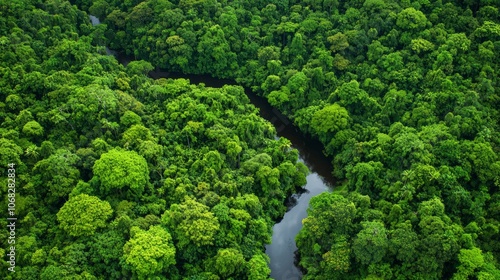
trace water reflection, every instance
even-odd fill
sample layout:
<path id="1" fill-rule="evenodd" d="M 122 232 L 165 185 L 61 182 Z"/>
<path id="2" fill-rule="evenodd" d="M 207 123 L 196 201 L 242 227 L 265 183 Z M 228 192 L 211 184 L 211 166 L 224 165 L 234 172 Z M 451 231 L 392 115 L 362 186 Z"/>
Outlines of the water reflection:
<path id="1" fill-rule="evenodd" d="M 311 198 L 323 192 L 331 190 L 324 182 L 322 178 L 316 173 L 312 173 L 307 176 L 307 184 L 305 187 L 308 191 L 301 194 L 297 200 L 297 204 L 286 213 L 281 221 L 273 227 L 272 243 L 266 246 L 266 253 L 270 258 L 271 277 L 277 280 L 301 279 L 301 273 L 295 265 L 295 252 L 297 249 L 295 242 L 295 237 L 302 227 L 302 221 L 307 215 L 307 209 Z"/>

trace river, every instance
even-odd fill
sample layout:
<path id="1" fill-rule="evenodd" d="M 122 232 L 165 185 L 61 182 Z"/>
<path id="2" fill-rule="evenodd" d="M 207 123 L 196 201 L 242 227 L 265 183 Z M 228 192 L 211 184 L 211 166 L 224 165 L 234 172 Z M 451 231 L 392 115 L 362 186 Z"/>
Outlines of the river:
<path id="1" fill-rule="evenodd" d="M 302 227 L 302 221 L 307 215 L 307 209 L 311 198 L 323 192 L 331 190 L 335 182 L 331 173 L 333 169 L 331 159 L 326 157 L 322 152 L 322 144 L 318 141 L 302 134 L 291 122 L 288 118 L 270 105 L 264 98 L 257 95 L 246 87 L 245 92 L 254 106 L 259 108 L 260 116 L 269 121 L 276 127 L 278 137 L 284 137 L 290 140 L 293 148 L 299 150 L 299 160 L 309 168 L 310 173 L 307 177 L 307 182 L 303 192 L 292 195 L 287 201 L 288 210 L 281 221 L 273 225 L 272 243 L 266 246 L 266 253 L 270 259 L 271 278 L 278 280 L 297 280 L 303 277 L 296 263 L 295 253 L 297 249 L 295 242 L 295 237 Z M 214 78 L 207 75 L 193 75 L 167 72 L 158 69 L 149 73 L 152 78 L 187 78 L 194 84 L 204 83 L 207 87 L 221 87 L 226 84 L 237 85 L 235 81 L 231 80 Z M 124 57 L 117 57 L 121 63 L 126 64 L 131 60 Z M 100 23 L 96 17 L 90 16 L 93 26 Z M 115 55 L 114 51 L 106 48 L 106 53 Z"/>
<path id="2" fill-rule="evenodd" d="M 288 209 L 282 220 L 273 226 L 272 243 L 266 246 L 266 253 L 270 258 L 271 278 L 278 280 L 290 280 L 301 279 L 302 275 L 296 264 L 295 252 L 297 248 L 295 241 L 295 237 L 302 227 L 302 221 L 307 215 L 307 209 L 311 198 L 323 192 L 331 190 L 335 182 L 331 173 L 332 168 L 331 160 L 322 153 L 322 144 L 318 141 L 302 134 L 287 118 L 269 104 L 265 98 L 259 96 L 246 87 L 245 92 L 254 106 L 258 108 L 260 116 L 269 121 L 274 125 L 277 131 L 277 137 L 284 137 L 290 140 L 293 148 L 299 150 L 299 161 L 303 162 L 310 170 L 304 192 L 292 195 L 287 201 Z M 194 84 L 203 83 L 209 87 L 221 87 L 226 84 L 237 85 L 236 81 L 225 79 L 219 79 L 206 75 L 193 75 L 169 72 L 158 70 L 150 73 L 151 78 L 187 78 Z"/>

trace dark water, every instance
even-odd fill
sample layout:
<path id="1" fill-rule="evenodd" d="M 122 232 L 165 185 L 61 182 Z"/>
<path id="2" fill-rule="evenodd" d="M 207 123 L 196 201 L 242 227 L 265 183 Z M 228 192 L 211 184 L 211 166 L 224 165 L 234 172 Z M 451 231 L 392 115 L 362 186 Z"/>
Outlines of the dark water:
<path id="1" fill-rule="evenodd" d="M 318 141 L 304 135 L 292 124 L 290 120 L 269 104 L 264 98 L 257 95 L 246 87 L 245 92 L 252 104 L 260 110 L 260 116 L 269 121 L 276 127 L 278 137 L 284 137 L 290 140 L 293 147 L 299 151 L 299 160 L 309 168 L 310 173 L 307 177 L 307 183 L 303 192 L 292 195 L 288 200 L 289 207 L 282 220 L 273 226 L 272 243 L 266 246 L 266 253 L 270 258 L 271 277 L 277 280 L 293 280 L 302 278 L 302 274 L 295 264 L 296 262 L 295 253 L 297 249 L 295 242 L 295 238 L 302 226 L 302 221 L 307 215 L 307 210 L 310 199 L 314 196 L 326 191 L 330 191 L 335 182 L 331 173 L 333 169 L 331 162 L 322 152 L 322 144 Z M 221 87 L 227 84 L 238 85 L 232 80 L 214 78 L 207 75 L 192 75 L 163 71 L 158 69 L 149 73 L 152 78 L 182 78 L 189 79 L 192 84 L 204 83 L 207 87 Z M 118 55 L 117 59 L 125 65 L 132 60 L 130 58 Z M 92 24 L 99 24 L 99 20 L 91 16 Z M 109 54 L 114 54 L 111 50 Z"/>

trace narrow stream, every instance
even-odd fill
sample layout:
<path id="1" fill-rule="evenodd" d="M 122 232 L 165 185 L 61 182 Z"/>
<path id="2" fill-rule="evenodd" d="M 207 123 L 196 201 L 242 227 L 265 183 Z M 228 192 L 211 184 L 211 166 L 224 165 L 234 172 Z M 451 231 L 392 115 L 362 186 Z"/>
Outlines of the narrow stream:
<path id="1" fill-rule="evenodd" d="M 254 106 L 259 108 L 260 116 L 269 121 L 276 127 L 278 137 L 284 137 L 290 140 L 293 147 L 299 151 L 299 160 L 305 164 L 310 170 L 304 192 L 292 195 L 288 200 L 288 210 L 281 221 L 273 225 L 272 243 L 266 246 L 266 253 L 270 258 L 271 278 L 278 280 L 292 280 L 301 279 L 302 275 L 296 264 L 295 253 L 297 249 L 295 242 L 295 238 L 302 226 L 302 221 L 307 215 L 307 209 L 311 198 L 323 192 L 331 190 L 335 182 L 331 172 L 333 168 L 331 162 L 322 152 L 322 144 L 318 141 L 302 134 L 291 122 L 291 121 L 270 105 L 264 98 L 257 95 L 246 87 L 245 92 Z M 157 70 L 149 73 L 152 78 L 187 78 L 194 84 L 204 83 L 207 87 L 221 87 L 227 84 L 238 85 L 232 80 L 214 78 L 207 75 L 191 75 Z M 118 60 L 125 65 L 130 62 L 130 58 L 117 56 Z M 90 16 L 93 26 L 101 23 L 97 17 Z M 116 56 L 116 52 L 106 48 L 106 52 Z"/>

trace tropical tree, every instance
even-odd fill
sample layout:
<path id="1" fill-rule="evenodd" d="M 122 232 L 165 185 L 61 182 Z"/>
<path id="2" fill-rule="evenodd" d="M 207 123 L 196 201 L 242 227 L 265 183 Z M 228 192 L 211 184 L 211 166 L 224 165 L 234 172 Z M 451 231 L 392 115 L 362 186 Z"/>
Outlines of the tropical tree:
<path id="1" fill-rule="evenodd" d="M 99 228 L 107 227 L 106 221 L 112 216 L 113 211 L 107 201 L 103 201 L 96 197 L 85 194 L 81 194 L 74 197 L 71 197 L 61 208 L 57 214 L 57 218 L 62 229 L 66 231 L 69 235 L 77 237 L 82 236 L 89 236 L 94 235 Z"/>
<path id="2" fill-rule="evenodd" d="M 93 167 L 94 177 L 98 183 L 100 188 L 100 192 L 104 195 L 112 195 L 117 191 L 119 195 L 124 192 L 128 192 L 129 196 L 137 198 L 144 190 L 149 180 L 149 172 L 147 163 L 144 158 L 133 151 L 124 151 L 115 149 L 101 155 L 100 159 L 96 161 Z"/>
<path id="3" fill-rule="evenodd" d="M 124 244 L 123 249 L 124 254 L 123 258 L 126 264 L 139 279 L 146 279 L 150 277 L 158 276 L 168 270 L 170 266 L 174 265 L 176 262 L 175 256 L 176 250 L 172 242 L 172 238 L 168 231 L 160 226 L 152 226 L 146 231 L 140 229 L 136 227 L 131 228 L 131 239 Z"/>

